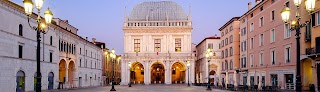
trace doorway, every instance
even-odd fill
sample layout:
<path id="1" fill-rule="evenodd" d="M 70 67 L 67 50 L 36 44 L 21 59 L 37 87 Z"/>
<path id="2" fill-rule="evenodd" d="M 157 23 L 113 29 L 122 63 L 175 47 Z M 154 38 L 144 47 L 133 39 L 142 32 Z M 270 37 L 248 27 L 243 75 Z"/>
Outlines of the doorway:
<path id="1" fill-rule="evenodd" d="M 52 90 L 54 85 L 54 75 L 51 71 L 48 76 L 48 90 Z"/>
<path id="2" fill-rule="evenodd" d="M 16 76 L 17 74 L 16 80 L 16 84 L 17 82 L 16 87 L 16 92 L 24 92 L 25 90 L 25 73 L 24 72 L 20 70 L 21 71 L 17 72 L 17 73 Z"/>
<path id="3" fill-rule="evenodd" d="M 153 64 L 151 67 L 151 84 L 164 84 L 165 76 L 165 74 L 164 65 L 158 62 L 158 63 Z"/>

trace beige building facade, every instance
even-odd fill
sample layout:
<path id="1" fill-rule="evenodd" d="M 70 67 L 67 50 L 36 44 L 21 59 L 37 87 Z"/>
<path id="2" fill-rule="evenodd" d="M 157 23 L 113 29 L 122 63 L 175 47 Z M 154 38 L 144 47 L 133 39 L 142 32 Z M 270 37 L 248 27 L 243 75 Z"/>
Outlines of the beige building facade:
<path id="1" fill-rule="evenodd" d="M 99 86 L 101 82 L 102 49 L 91 42 L 77 35 L 78 29 L 67 23 L 68 21 L 55 18 L 48 27 L 48 31 L 45 35 L 41 34 L 41 50 L 40 55 L 41 59 L 41 76 L 42 90 L 49 90 L 61 88 L 73 88 L 95 86 Z M 23 7 L 7 0 L 0 0 L 0 21 L 1 19 L 0 28 L 0 66 L 0 89 L 4 92 L 14 92 L 33 91 L 35 90 L 36 60 L 36 32 L 29 27 L 27 16 L 25 15 Z M 30 25 L 36 25 L 35 14 L 33 14 L 30 20 Z"/>
<path id="2" fill-rule="evenodd" d="M 210 79 L 210 83 L 213 83 L 215 86 L 219 81 L 219 80 L 221 72 L 221 53 L 219 49 L 220 37 L 216 36 L 207 37 L 196 46 L 196 60 L 195 69 L 196 75 L 195 73 L 196 78 L 196 82 L 194 83 L 208 83 L 208 76 Z M 206 55 L 207 49 L 211 49 L 214 56 L 207 58 Z"/>
<path id="3" fill-rule="evenodd" d="M 126 16 L 123 27 L 124 37 L 124 53 L 121 60 L 121 85 L 127 85 L 131 81 L 132 84 L 176 84 L 187 83 L 189 78 L 190 83 L 194 83 L 194 57 L 192 49 L 192 41 L 191 37 L 192 33 L 192 23 L 191 16 L 186 14 L 184 10 L 181 6 L 174 2 L 170 1 L 161 1 L 159 2 L 144 2 L 139 4 L 134 7 L 129 16 Z M 187 66 L 187 63 L 190 63 L 190 66 Z M 131 67 L 127 66 L 131 63 Z"/>

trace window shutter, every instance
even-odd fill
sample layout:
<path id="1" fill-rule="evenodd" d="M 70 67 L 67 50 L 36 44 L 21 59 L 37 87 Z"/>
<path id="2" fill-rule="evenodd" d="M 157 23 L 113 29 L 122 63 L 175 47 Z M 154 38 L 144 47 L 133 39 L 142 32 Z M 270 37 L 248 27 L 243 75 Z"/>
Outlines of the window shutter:
<path id="1" fill-rule="evenodd" d="M 320 53 L 320 37 L 317 37 L 316 40 L 316 53 Z"/>
<path id="2" fill-rule="evenodd" d="M 313 28 L 315 25 L 315 13 L 314 13 L 310 16 L 312 16 L 311 20 L 312 26 Z"/>

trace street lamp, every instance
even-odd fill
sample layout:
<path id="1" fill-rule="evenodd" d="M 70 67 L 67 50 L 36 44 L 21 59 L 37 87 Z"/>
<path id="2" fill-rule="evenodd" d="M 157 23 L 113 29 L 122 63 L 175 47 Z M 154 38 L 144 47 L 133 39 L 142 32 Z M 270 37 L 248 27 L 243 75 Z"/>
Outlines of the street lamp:
<path id="1" fill-rule="evenodd" d="M 132 87 L 131 82 L 131 63 L 130 61 L 128 65 L 129 67 L 129 77 L 130 75 L 129 80 L 129 87 Z"/>
<path id="2" fill-rule="evenodd" d="M 189 73 L 190 69 L 190 61 L 187 61 L 188 74 L 188 87 L 190 87 L 189 79 L 190 73 L 189 75 L 190 71 Z"/>
<path id="3" fill-rule="evenodd" d="M 208 48 L 206 52 L 206 55 L 205 55 L 208 61 L 208 80 L 207 89 L 205 89 L 209 91 L 212 90 L 210 86 L 210 79 L 209 76 L 210 78 L 209 72 L 210 74 L 210 63 L 209 65 L 211 57 L 216 55 L 215 54 L 215 52 L 214 54 L 210 48 Z"/>
<path id="4" fill-rule="evenodd" d="M 112 87 L 110 91 L 116 91 L 114 87 L 114 79 L 115 75 L 114 77 L 114 70 L 115 72 L 114 67 L 115 60 L 116 58 L 115 51 L 116 50 L 112 49 L 112 53 L 110 53 L 110 56 L 112 60 L 113 65 L 112 66 L 113 73 L 112 74 Z"/>
<path id="5" fill-rule="evenodd" d="M 28 23 L 31 28 L 37 32 L 37 47 L 36 51 L 37 57 L 36 55 L 37 64 L 37 68 L 36 85 L 36 92 L 41 92 L 41 81 L 40 64 L 40 37 L 40 33 L 46 33 L 45 29 L 48 24 L 50 24 L 53 17 L 53 15 L 49 8 L 45 11 L 44 16 L 45 21 L 44 23 L 40 15 L 40 11 L 42 8 L 43 2 L 45 1 L 41 0 L 35 0 L 35 4 L 38 12 L 37 13 L 37 26 L 31 26 L 30 22 L 30 18 L 31 18 L 33 12 L 33 8 L 34 8 L 32 0 L 25 0 L 23 1 L 24 7 L 25 12 L 28 17 Z"/>
<path id="6" fill-rule="evenodd" d="M 294 4 L 296 5 L 298 11 L 296 11 L 296 19 L 295 19 L 292 21 L 290 23 L 292 27 L 290 30 L 292 31 L 295 30 L 296 32 L 296 46 L 297 44 L 296 52 L 297 50 L 296 57 L 297 58 L 296 65 L 296 73 L 297 71 L 296 80 L 296 90 L 297 92 L 301 92 L 302 90 L 301 79 L 300 70 L 301 72 L 300 61 L 300 30 L 301 28 L 306 26 L 309 23 L 300 23 L 300 21 L 301 17 L 299 13 L 301 2 L 303 0 L 294 0 Z M 310 13 L 312 13 L 314 11 L 315 7 L 315 0 L 305 0 L 305 2 L 306 10 Z M 289 21 L 290 13 L 290 9 L 287 7 L 285 7 L 282 11 L 281 13 L 282 19 L 285 23 L 288 23 Z"/>

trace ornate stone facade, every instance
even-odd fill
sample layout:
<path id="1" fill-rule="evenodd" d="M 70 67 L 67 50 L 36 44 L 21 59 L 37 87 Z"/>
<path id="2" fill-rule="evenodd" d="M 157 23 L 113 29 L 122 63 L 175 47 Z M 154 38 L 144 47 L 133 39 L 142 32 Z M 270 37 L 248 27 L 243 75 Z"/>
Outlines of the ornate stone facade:
<path id="1" fill-rule="evenodd" d="M 144 2 L 134 7 L 130 15 L 125 17 L 124 28 L 123 26 L 124 36 L 124 54 L 122 55 L 121 80 L 121 85 L 127 85 L 130 81 L 134 84 L 166 84 L 187 83 L 189 78 L 190 83 L 194 83 L 194 54 L 192 49 L 193 47 L 191 40 L 192 26 L 191 16 L 185 14 L 183 9 L 177 4 L 173 2 L 169 1 L 162 1 L 160 2 Z M 146 8 L 142 8 L 141 6 L 151 6 Z M 174 15 L 179 17 L 171 17 Z M 190 66 L 186 65 L 190 62 Z M 127 66 L 131 63 L 131 67 Z"/>

